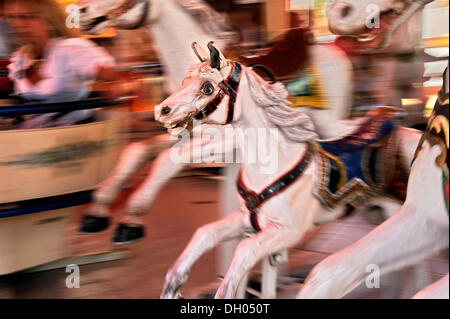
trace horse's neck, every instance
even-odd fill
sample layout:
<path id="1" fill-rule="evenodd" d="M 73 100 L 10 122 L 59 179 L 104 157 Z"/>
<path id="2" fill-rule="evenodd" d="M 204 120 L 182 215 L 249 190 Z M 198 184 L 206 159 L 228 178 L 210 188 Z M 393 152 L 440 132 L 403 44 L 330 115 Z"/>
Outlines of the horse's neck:
<path id="1" fill-rule="evenodd" d="M 243 165 L 244 179 L 250 187 L 254 186 L 254 190 L 258 191 L 271 183 L 295 165 L 302 156 L 307 147 L 307 143 L 297 143 L 289 140 L 283 135 L 282 131 L 269 121 L 263 109 L 255 103 L 249 93 L 242 94 L 244 90 L 241 90 L 236 104 L 238 108 L 242 106 L 240 119 L 232 124 L 238 132 L 238 141 L 241 152 Z M 249 138 L 250 135 L 255 138 Z"/>
<path id="2" fill-rule="evenodd" d="M 191 48 L 191 44 L 195 41 L 205 48 L 209 41 L 214 41 L 220 50 L 224 44 L 216 40 L 213 36 L 206 34 L 196 20 L 179 5 L 173 0 L 165 0 L 159 2 L 159 15 L 150 23 L 149 28 L 153 34 L 156 43 L 160 50 L 162 60 L 166 67 L 167 71 L 166 77 L 168 82 L 166 89 L 169 92 L 173 92 L 180 87 L 182 80 L 188 76 L 188 67 L 199 62 Z"/>

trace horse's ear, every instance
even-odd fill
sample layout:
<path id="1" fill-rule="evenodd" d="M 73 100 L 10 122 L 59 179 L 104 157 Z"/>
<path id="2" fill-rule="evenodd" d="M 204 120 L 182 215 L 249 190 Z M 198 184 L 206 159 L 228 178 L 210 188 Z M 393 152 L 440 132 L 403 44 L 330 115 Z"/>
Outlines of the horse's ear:
<path id="1" fill-rule="evenodd" d="M 208 61 L 208 55 L 204 49 L 196 42 L 193 42 L 191 45 L 191 47 L 198 58 L 199 58 L 200 62 L 203 62 Z"/>
<path id="2" fill-rule="evenodd" d="M 213 41 L 212 41 L 208 43 L 208 48 L 210 51 L 210 59 L 211 67 L 215 68 L 219 70 L 227 65 L 227 62 L 224 56 L 221 51 L 214 46 Z"/>

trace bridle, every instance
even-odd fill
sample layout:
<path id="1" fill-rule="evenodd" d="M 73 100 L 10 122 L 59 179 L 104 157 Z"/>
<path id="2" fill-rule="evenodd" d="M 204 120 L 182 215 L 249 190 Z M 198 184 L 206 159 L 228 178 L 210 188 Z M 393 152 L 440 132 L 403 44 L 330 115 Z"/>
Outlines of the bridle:
<path id="1" fill-rule="evenodd" d="M 226 124 L 230 124 L 233 120 L 234 114 L 234 108 L 238 89 L 240 81 L 242 68 L 240 64 L 236 62 L 230 62 L 232 65 L 232 70 L 229 76 L 226 80 L 221 81 L 218 85 L 220 89 L 213 99 L 211 100 L 189 118 L 194 118 L 197 120 L 201 120 L 206 118 L 210 116 L 218 107 L 223 100 L 226 95 L 229 96 L 227 116 Z"/>

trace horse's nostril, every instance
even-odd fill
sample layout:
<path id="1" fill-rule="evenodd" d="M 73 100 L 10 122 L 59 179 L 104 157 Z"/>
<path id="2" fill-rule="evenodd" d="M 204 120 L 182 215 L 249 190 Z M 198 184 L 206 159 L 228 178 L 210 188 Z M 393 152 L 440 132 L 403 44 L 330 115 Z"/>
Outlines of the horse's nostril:
<path id="1" fill-rule="evenodd" d="M 80 9 L 81 14 L 82 13 L 86 13 L 87 11 L 87 7 L 84 7 Z"/>
<path id="2" fill-rule="evenodd" d="M 346 6 L 342 8 L 341 15 L 342 18 L 345 18 L 349 16 L 353 10 L 353 7 L 350 5 L 346 5 Z"/>
<path id="3" fill-rule="evenodd" d="M 161 114 L 164 115 L 168 115 L 170 113 L 171 109 L 169 106 L 164 106 L 161 111 Z"/>

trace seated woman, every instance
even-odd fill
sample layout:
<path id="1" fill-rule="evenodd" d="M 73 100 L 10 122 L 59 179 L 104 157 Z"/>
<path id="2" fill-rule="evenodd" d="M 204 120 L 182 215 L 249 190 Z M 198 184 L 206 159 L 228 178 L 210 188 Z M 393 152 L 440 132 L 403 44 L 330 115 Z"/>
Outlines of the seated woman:
<path id="1" fill-rule="evenodd" d="M 5 12 L 22 46 L 11 56 L 11 63 L 8 67 L 9 71 L 9 78 L 13 81 L 15 92 L 28 102 L 37 103 L 45 103 L 73 101 L 87 98 L 91 91 L 90 83 L 95 80 L 116 81 L 114 87 L 111 91 L 116 96 L 124 95 L 135 90 L 137 84 L 129 76 L 114 70 L 115 64 L 113 57 L 103 48 L 99 47 L 92 41 L 79 37 L 75 29 L 66 27 L 66 14 L 59 4 L 52 0 L 10 0 L 5 3 Z M 62 114 L 54 113 L 35 116 L 22 124 L 19 128 L 40 128 L 84 123 L 92 118 L 93 110 L 81 110 Z"/>

